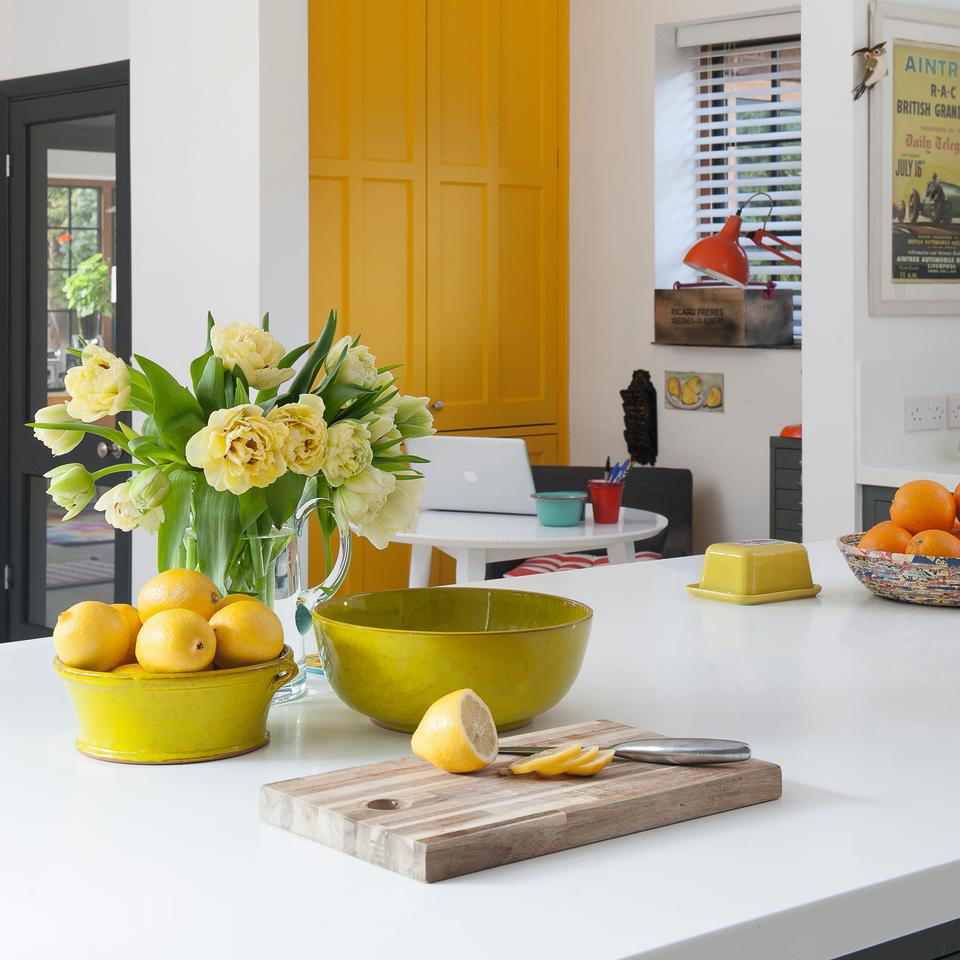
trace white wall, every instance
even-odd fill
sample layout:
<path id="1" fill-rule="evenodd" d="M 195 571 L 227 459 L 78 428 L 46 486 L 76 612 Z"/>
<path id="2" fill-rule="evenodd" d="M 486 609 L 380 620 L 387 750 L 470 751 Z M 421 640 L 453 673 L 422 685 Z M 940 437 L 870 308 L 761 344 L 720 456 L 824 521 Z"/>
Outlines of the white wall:
<path id="1" fill-rule="evenodd" d="M 131 145 L 134 349 L 186 378 L 188 361 L 203 350 L 207 310 L 220 322 L 257 321 L 265 310 L 271 311 L 271 331 L 290 349 L 308 337 L 307 0 L 167 0 L 163 4 L 135 3 L 131 11 Z M 155 571 L 155 542 L 143 534 L 134 541 L 134 586 Z"/>
<path id="2" fill-rule="evenodd" d="M 203 349 L 207 309 L 220 321 L 257 320 L 270 309 L 272 331 L 289 348 L 308 337 L 307 0 L 166 0 L 162 3 L 108 0 L 22 2 L 6 0 L 0 9 L 0 78 L 12 78 L 130 59 L 133 348 L 186 378 L 188 361 Z M 155 541 L 147 535 L 134 534 L 134 589 L 155 570 Z"/>
<path id="3" fill-rule="evenodd" d="M 817 70 L 804 72 L 804 363 L 803 378 L 804 462 L 804 527 L 807 540 L 828 538 L 860 528 L 856 473 L 857 421 L 856 365 L 860 361 L 898 364 L 905 372 L 889 386 L 898 392 L 898 403 L 930 358 L 960 357 L 960 324 L 957 317 L 918 317 L 870 316 L 868 304 L 868 96 L 856 102 L 844 92 L 852 86 L 850 51 L 868 42 L 868 5 L 861 0 L 807 0 L 801 8 L 805 63 L 815 50 Z M 861 413 L 873 460 L 887 438 L 891 449 L 906 449 L 919 458 L 924 447 L 932 456 L 951 439 L 946 433 L 903 436 L 902 406 L 878 404 L 866 399 Z M 908 5 L 960 9 L 958 0 L 908 1 Z"/>
<path id="4" fill-rule="evenodd" d="M 129 56 L 129 11 L 131 0 L 52 0 L 1 0 L 0 5 L 0 79 L 18 78 L 123 60 Z"/>
<path id="5" fill-rule="evenodd" d="M 724 372 L 728 407 L 722 415 L 659 410 L 660 452 L 657 466 L 690 467 L 694 477 L 694 547 L 726 538 L 764 536 L 768 530 L 768 437 L 800 417 L 800 351 L 653 346 L 653 289 L 681 278 L 681 261 L 693 232 L 675 225 L 691 222 L 678 191 L 690 151 L 670 152 L 689 132 L 689 123 L 670 105 L 672 72 L 680 65 L 669 25 L 794 8 L 793 4 L 757 0 L 603 0 L 571 0 L 570 43 L 570 405 L 571 463 L 602 463 L 607 454 L 620 459 L 625 453 L 619 390 L 627 385 L 634 368 L 650 369 L 662 401 L 664 369 Z"/>

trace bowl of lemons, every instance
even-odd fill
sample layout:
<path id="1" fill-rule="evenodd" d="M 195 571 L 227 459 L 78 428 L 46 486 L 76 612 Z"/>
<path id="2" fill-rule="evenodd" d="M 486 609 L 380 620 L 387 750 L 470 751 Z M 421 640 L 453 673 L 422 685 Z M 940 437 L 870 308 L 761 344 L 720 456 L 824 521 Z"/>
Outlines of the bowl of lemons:
<path id="1" fill-rule="evenodd" d="M 519 590 L 445 587 L 386 591 L 337 599 L 314 610 L 313 618 L 321 661 L 332 688 L 346 704 L 386 727 L 406 732 L 414 731 L 430 705 L 453 689 L 470 688 L 488 705 L 499 730 L 516 729 L 559 702 L 574 683 L 582 664 L 592 621 L 592 608 L 571 599 Z"/>
<path id="2" fill-rule="evenodd" d="M 284 646 L 282 624 L 274 612 L 256 599 L 240 593 L 222 597 L 208 576 L 193 570 L 167 570 L 148 581 L 137 596 L 137 606 L 83 600 L 60 614 L 53 635 L 56 654 L 54 668 L 64 681 L 72 699 L 81 732 L 75 746 L 84 754 L 99 759 L 131 763 L 181 763 L 224 758 L 252 751 L 269 742 L 266 721 L 272 694 L 298 671 L 289 647 Z"/>

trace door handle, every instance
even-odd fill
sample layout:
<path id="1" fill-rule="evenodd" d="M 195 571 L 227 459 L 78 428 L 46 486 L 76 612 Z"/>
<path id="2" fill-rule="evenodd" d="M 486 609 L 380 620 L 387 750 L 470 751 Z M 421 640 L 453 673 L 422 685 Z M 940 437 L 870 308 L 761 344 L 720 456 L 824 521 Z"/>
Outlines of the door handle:
<path id="1" fill-rule="evenodd" d="M 439 412 L 443 409 L 445 405 L 442 400 L 435 400 L 432 405 L 434 410 Z"/>
<path id="2" fill-rule="evenodd" d="M 97 456 L 101 459 L 106 459 L 108 455 L 112 455 L 115 460 L 119 460 L 123 453 L 122 449 L 115 441 L 109 444 L 105 441 L 101 440 L 97 445 L 96 450 Z"/>

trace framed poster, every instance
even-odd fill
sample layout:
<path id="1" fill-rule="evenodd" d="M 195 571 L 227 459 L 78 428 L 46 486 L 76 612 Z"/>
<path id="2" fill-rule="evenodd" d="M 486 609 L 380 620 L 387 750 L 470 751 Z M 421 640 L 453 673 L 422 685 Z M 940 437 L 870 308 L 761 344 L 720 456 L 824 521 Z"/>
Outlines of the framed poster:
<path id="1" fill-rule="evenodd" d="M 889 73 L 870 91 L 870 309 L 873 314 L 960 314 L 960 12 L 876 2 L 871 5 L 871 45 L 884 42 Z"/>

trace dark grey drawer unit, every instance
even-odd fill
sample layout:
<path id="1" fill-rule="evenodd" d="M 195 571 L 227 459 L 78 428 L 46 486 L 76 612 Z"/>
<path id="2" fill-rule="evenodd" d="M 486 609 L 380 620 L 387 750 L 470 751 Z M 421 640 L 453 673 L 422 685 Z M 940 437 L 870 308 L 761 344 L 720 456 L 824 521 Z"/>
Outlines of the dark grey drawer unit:
<path id="1" fill-rule="evenodd" d="M 861 531 L 868 531 L 874 524 L 890 519 L 890 508 L 897 488 L 863 485 L 862 490 L 862 524 Z"/>
<path id="2" fill-rule="evenodd" d="M 802 540 L 802 509 L 801 505 L 802 473 L 801 457 L 802 441 L 798 438 L 770 437 L 770 538 L 799 542 Z"/>

